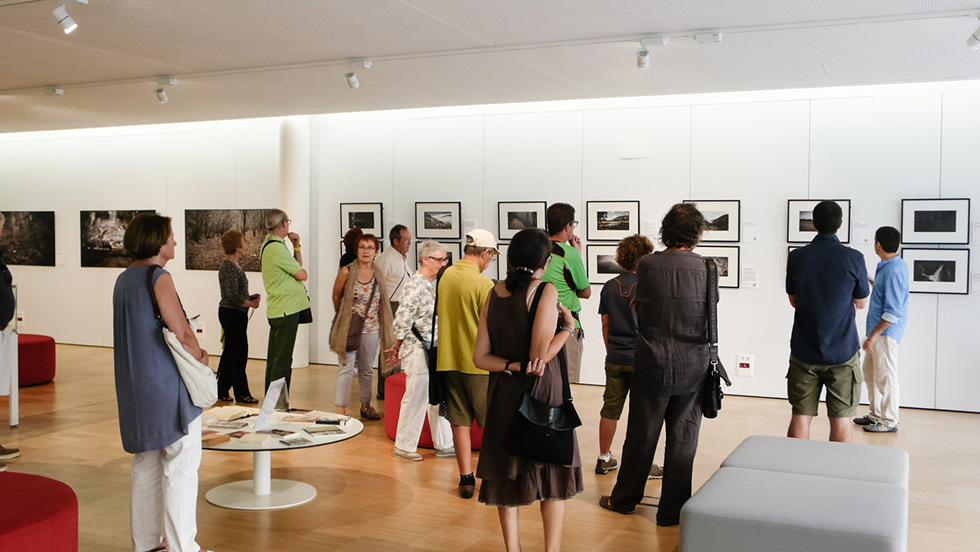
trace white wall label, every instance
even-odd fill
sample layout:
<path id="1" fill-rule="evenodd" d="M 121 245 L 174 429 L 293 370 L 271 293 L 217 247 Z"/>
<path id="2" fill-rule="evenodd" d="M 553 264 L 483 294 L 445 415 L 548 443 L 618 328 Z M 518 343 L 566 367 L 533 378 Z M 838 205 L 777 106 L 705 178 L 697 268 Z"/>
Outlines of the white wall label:
<path id="1" fill-rule="evenodd" d="M 757 222 L 749 221 L 743 221 L 741 229 L 741 240 L 744 242 L 759 242 L 759 225 Z"/>
<path id="2" fill-rule="evenodd" d="M 758 269 L 755 267 L 742 267 L 741 272 L 741 287 L 743 288 L 758 289 Z"/>
<path id="3" fill-rule="evenodd" d="M 973 243 L 980 243 L 980 222 L 973 222 Z"/>
<path id="4" fill-rule="evenodd" d="M 854 244 L 873 244 L 873 236 L 870 223 L 854 221 L 852 224 L 851 243 Z"/>

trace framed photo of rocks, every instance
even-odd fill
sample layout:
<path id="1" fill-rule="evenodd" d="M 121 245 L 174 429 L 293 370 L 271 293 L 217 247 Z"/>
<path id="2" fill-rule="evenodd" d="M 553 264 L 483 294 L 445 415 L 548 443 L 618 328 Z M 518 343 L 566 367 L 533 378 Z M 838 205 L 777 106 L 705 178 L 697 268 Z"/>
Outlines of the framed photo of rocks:
<path id="1" fill-rule="evenodd" d="M 139 213 L 154 213 L 154 210 L 94 210 L 92 211 L 80 211 L 80 261 L 82 267 L 112 267 L 125 268 L 137 260 L 127 252 L 123 246 L 123 237 L 129 224 Z"/>
<path id="2" fill-rule="evenodd" d="M 698 245 L 693 251 L 705 258 L 713 259 L 718 267 L 719 285 L 720 288 L 740 288 L 740 250 L 739 246 L 702 246 Z"/>
<path id="3" fill-rule="evenodd" d="M 7 265 L 45 266 L 55 267 L 55 211 L 3 211 L 5 219 L 0 237 L 0 248 L 4 253 L 4 260 Z"/>
<path id="4" fill-rule="evenodd" d="M 969 243 L 970 209 L 970 199 L 902 199 L 902 242 L 910 244 L 959 244 L 964 245 Z"/>

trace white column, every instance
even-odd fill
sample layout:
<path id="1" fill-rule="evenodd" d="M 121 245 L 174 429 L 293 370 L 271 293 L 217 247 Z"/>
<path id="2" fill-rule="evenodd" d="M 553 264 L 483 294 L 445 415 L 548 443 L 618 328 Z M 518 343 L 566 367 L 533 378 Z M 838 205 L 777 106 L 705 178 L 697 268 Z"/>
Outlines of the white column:
<path id="1" fill-rule="evenodd" d="M 315 250 L 311 233 L 311 192 L 310 188 L 311 168 L 311 125 L 309 117 L 298 116 L 283 119 L 280 125 L 280 208 L 286 211 L 292 221 L 290 227 L 292 232 L 298 233 L 301 238 L 304 266 L 309 274 L 309 279 L 305 284 L 310 291 L 312 280 L 318 276 L 310 270 Z M 295 342 L 292 368 L 308 367 L 310 355 L 310 325 L 300 325 Z M 321 321 L 318 315 L 323 314 L 314 311 L 314 324 Z"/>

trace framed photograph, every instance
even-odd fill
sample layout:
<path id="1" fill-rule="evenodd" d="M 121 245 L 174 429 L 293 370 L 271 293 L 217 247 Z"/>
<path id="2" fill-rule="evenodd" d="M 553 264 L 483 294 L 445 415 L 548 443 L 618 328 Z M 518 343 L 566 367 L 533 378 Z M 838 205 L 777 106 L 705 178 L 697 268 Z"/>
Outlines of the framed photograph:
<path id="1" fill-rule="evenodd" d="M 970 208 L 970 199 L 902 199 L 902 242 L 912 244 L 969 244 Z"/>
<path id="2" fill-rule="evenodd" d="M 46 266 L 55 266 L 55 213 L 51 211 L 3 211 L 5 219 L 0 237 L 0 248 L 4 253 L 4 261 L 9 265 Z"/>
<path id="3" fill-rule="evenodd" d="M 238 262 L 243 270 L 257 272 L 261 270 L 259 259 L 259 254 L 266 235 L 265 220 L 266 209 L 214 209 L 212 210 L 185 210 L 185 229 L 184 240 L 185 268 L 189 270 L 218 270 L 224 258 L 224 252 L 220 242 L 221 237 L 227 230 L 236 230 L 243 233 L 245 242 L 245 250 Z"/>
<path id="4" fill-rule="evenodd" d="M 372 234 L 384 241 L 383 207 L 381 203 L 340 203 L 340 235 L 341 239 L 351 228 L 358 227 L 366 234 Z"/>
<path id="5" fill-rule="evenodd" d="M 902 257 L 910 269 L 910 293 L 957 294 L 968 294 L 970 249 L 934 249 L 902 248 Z"/>
<path id="6" fill-rule="evenodd" d="M 788 203 L 787 218 L 787 242 L 792 243 L 808 243 L 818 234 L 813 222 L 813 210 L 815 206 L 826 199 L 800 200 L 789 199 Z M 841 243 L 850 243 L 850 221 L 851 201 L 844 199 L 831 199 L 841 206 L 843 215 L 842 224 L 836 234 Z"/>
<path id="7" fill-rule="evenodd" d="M 616 255 L 617 245 L 594 245 L 590 244 L 586 246 L 586 264 L 589 281 L 592 284 L 602 284 L 610 280 L 623 273 L 623 269 L 616 261 Z"/>
<path id="8" fill-rule="evenodd" d="M 437 240 L 450 239 L 461 239 L 461 202 L 416 202 L 416 226 L 415 237 L 422 239 L 433 239 Z"/>
<path id="9" fill-rule="evenodd" d="M 706 258 L 713 259 L 718 267 L 719 283 L 720 288 L 740 288 L 740 250 L 739 246 L 698 246 L 692 251 Z"/>
<path id="10" fill-rule="evenodd" d="M 498 240 L 511 240 L 517 232 L 526 228 L 537 228 L 546 229 L 545 215 L 546 211 L 546 202 L 498 202 Z"/>
<path id="11" fill-rule="evenodd" d="M 639 233 L 639 201 L 588 201 L 586 211 L 587 241 L 618 241 L 631 235 Z"/>
<path id="12" fill-rule="evenodd" d="M 444 242 L 440 241 L 439 244 L 445 248 L 447 255 L 447 262 L 446 266 L 450 266 L 462 257 L 462 244 L 458 242 Z M 415 246 L 409 253 L 411 255 L 415 258 L 416 266 L 417 271 L 420 267 L 417 252 L 422 241 L 416 241 Z"/>
<path id="13" fill-rule="evenodd" d="M 123 268 L 127 267 L 136 260 L 123 248 L 123 237 L 128 224 L 140 213 L 153 213 L 153 210 L 109 210 L 107 211 L 80 211 L 80 259 L 82 267 L 116 267 Z"/>
<path id="14" fill-rule="evenodd" d="M 740 200 L 685 200 L 684 203 L 690 203 L 695 205 L 705 218 L 707 225 L 707 229 L 701 238 L 701 242 L 740 242 Z"/>

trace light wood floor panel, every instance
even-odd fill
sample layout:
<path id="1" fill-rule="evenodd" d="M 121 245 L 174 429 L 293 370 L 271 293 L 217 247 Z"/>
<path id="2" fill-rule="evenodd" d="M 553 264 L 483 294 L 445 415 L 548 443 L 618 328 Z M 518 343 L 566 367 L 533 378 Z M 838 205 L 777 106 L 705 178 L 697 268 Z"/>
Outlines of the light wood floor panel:
<path id="1" fill-rule="evenodd" d="M 272 477 L 305 481 L 319 491 L 314 501 L 290 509 L 274 511 L 240 511 L 208 505 L 203 495 L 216 485 L 251 478 L 252 458 L 250 453 L 205 451 L 202 462 L 198 505 L 199 543 L 218 552 L 268 550 L 327 550 L 359 552 L 485 551 L 502 549 L 496 509 L 456 496 L 457 471 L 454 459 L 438 459 L 425 449 L 423 462 L 407 462 L 390 457 L 392 445 L 379 422 L 367 422 L 363 435 L 335 445 L 272 454 Z M 128 496 L 131 456 L 124 452 L 119 438 L 110 349 L 58 345 L 58 375 L 54 383 L 21 389 L 21 426 L 9 429 L 5 416 L 0 416 L 0 443 L 21 448 L 23 457 L 7 462 L 11 471 L 39 474 L 66 482 L 78 494 L 80 551 L 130 551 Z M 909 550 L 941 552 L 980 551 L 980 415 L 903 409 L 901 432 L 873 436 L 857 430 L 854 442 L 905 448 L 911 454 Z M 655 507 L 640 507 L 634 516 L 619 516 L 597 507 L 599 497 L 612 491 L 616 472 L 603 476 L 592 474 L 597 444 L 597 426 L 602 387 L 573 386 L 576 407 L 587 424 L 578 431 L 585 473 L 585 491 L 566 504 L 564 551 L 672 551 L 677 549 L 678 529 L 655 526 Z M 728 397 L 719 420 L 704 420 L 694 475 L 695 489 L 705 482 L 736 445 L 749 434 L 784 435 L 790 412 L 784 400 Z M 332 401 L 336 367 L 316 365 L 293 371 L 293 406 L 328 409 Z M 537 506 L 521 509 L 521 532 L 525 550 L 543 549 L 542 525 Z M 253 393 L 259 395 L 265 362 L 250 361 L 248 371 Z M 814 420 L 813 437 L 825 440 L 829 429 L 825 416 Z M 656 502 L 661 483 L 648 483 L 646 502 Z M 625 431 L 625 415 L 612 450 L 619 456 Z M 7 397 L 0 397 L 0 412 L 7 412 Z"/>

